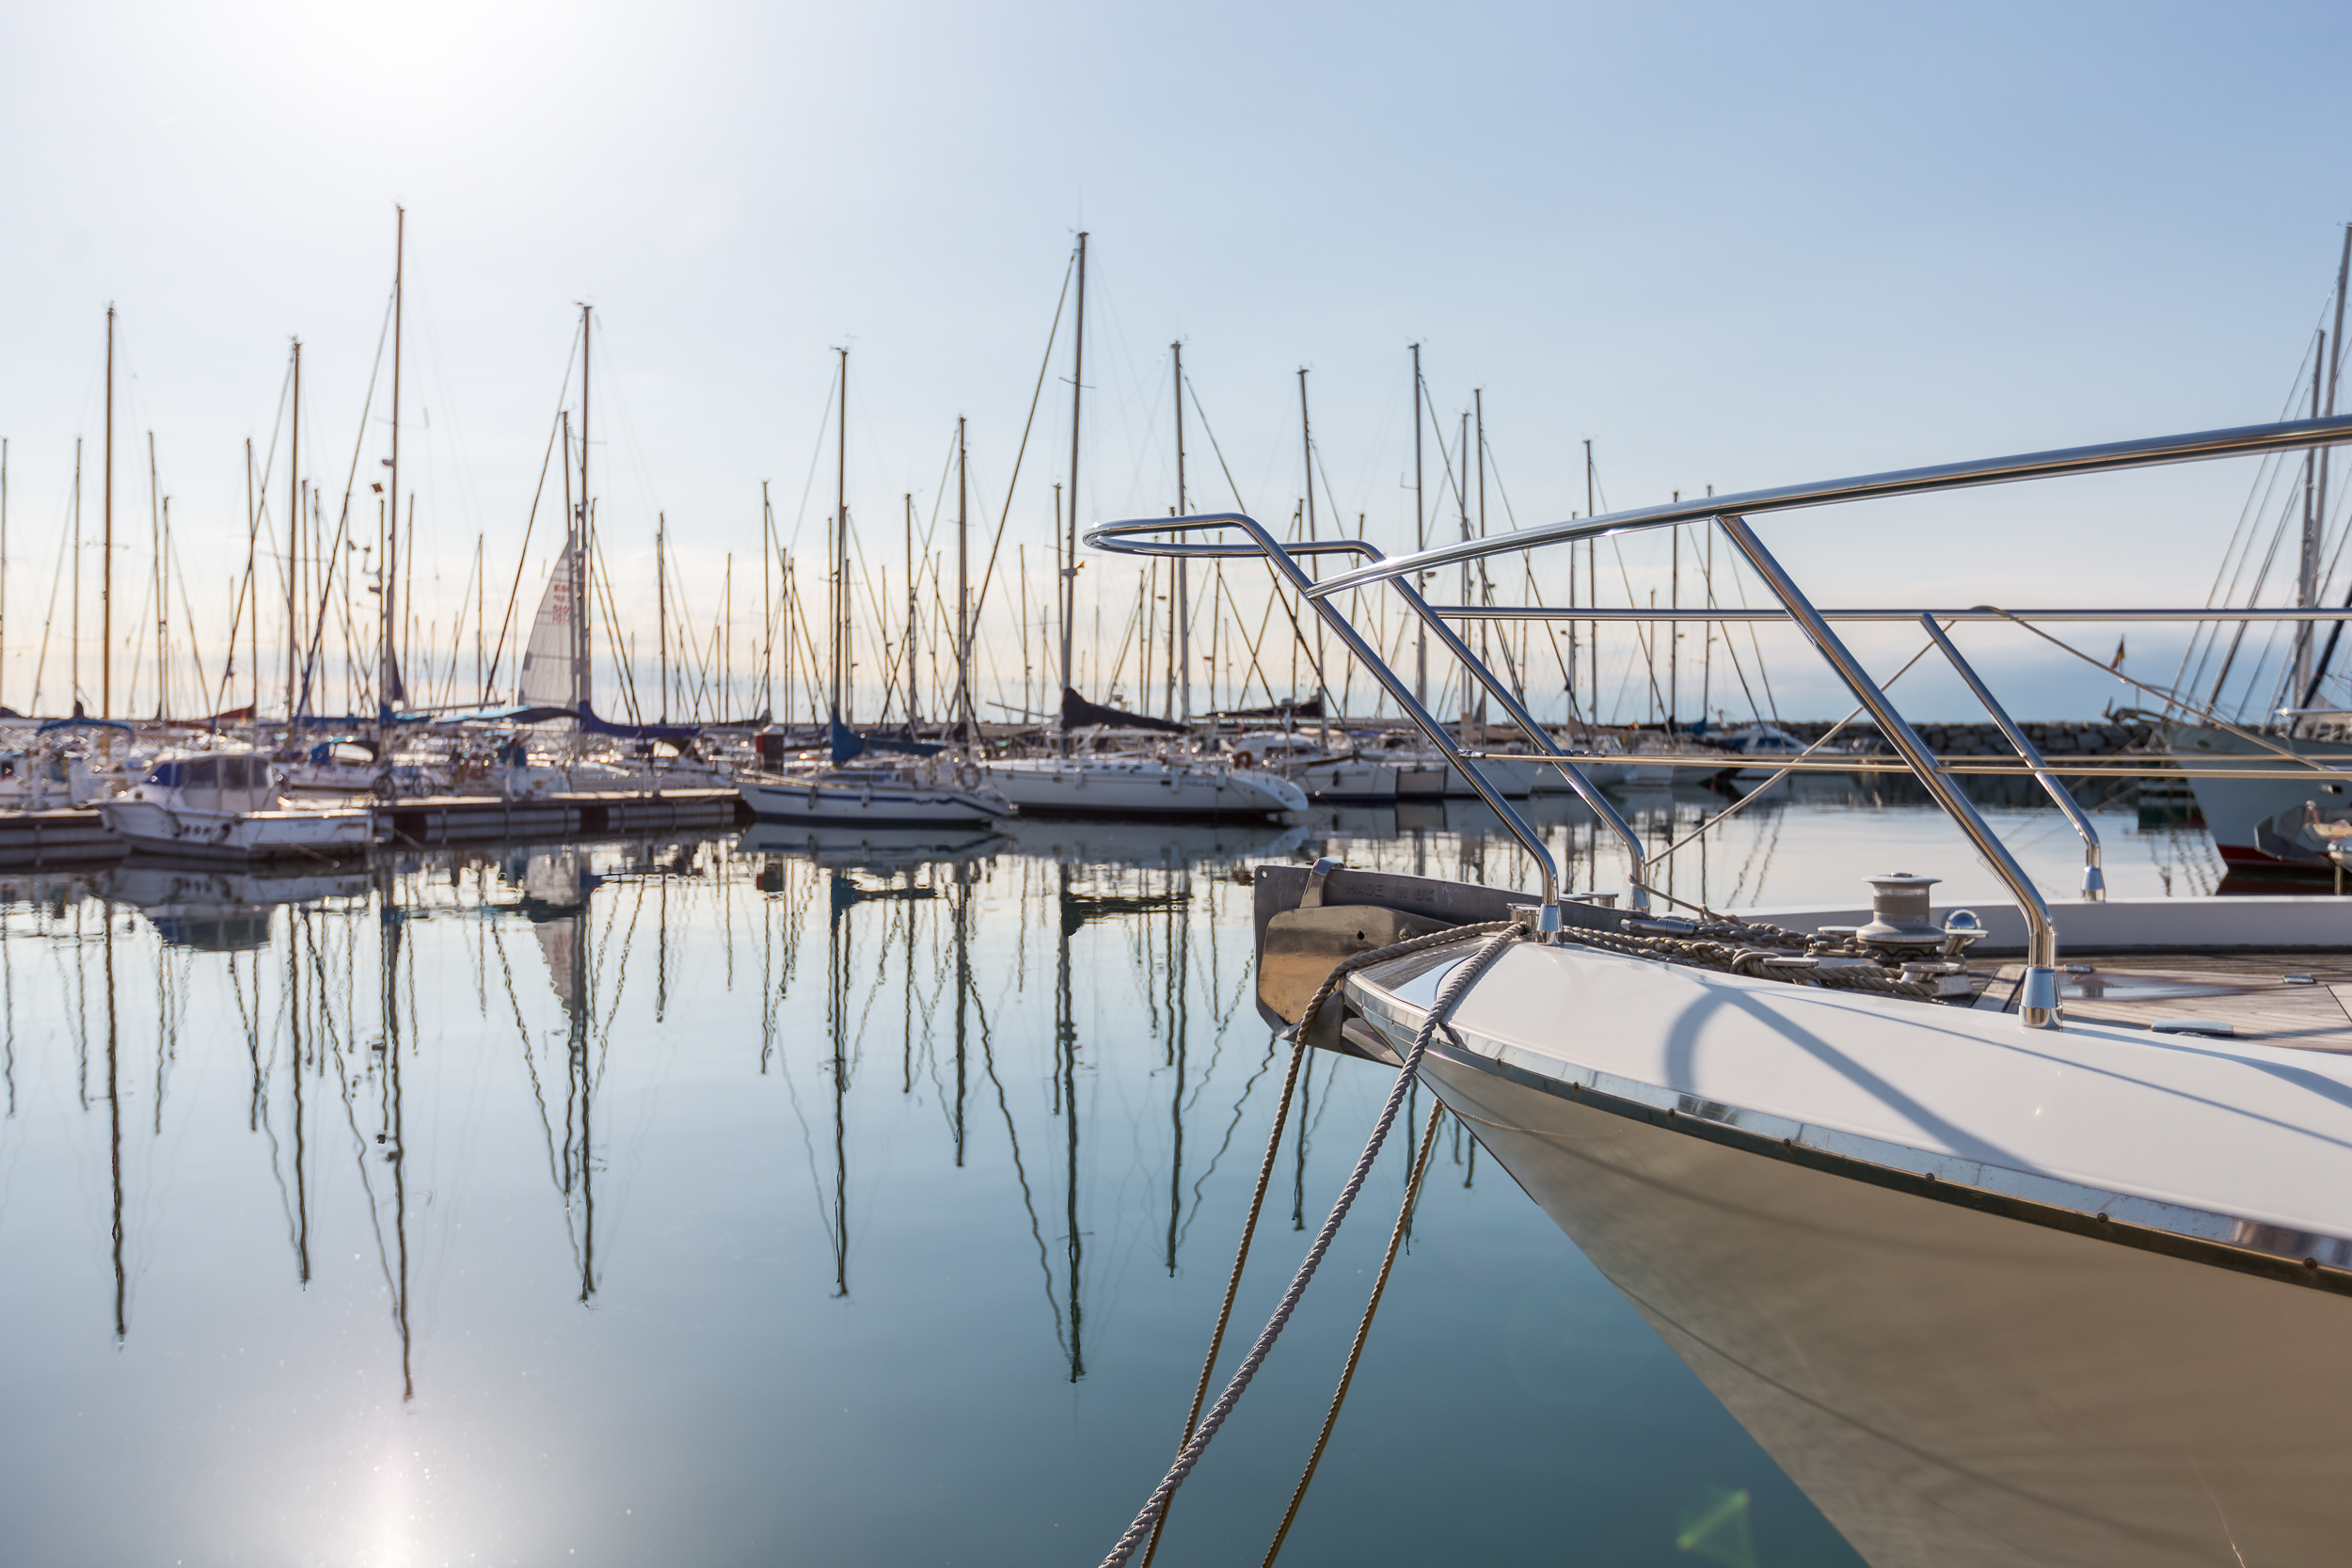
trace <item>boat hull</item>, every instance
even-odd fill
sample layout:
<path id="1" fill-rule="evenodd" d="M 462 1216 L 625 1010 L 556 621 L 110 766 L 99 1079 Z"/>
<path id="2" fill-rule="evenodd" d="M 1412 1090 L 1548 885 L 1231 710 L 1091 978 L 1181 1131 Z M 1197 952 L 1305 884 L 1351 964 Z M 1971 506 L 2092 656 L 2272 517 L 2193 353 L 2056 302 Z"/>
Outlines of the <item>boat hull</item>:
<path id="1" fill-rule="evenodd" d="M 372 813 L 366 810 L 268 810 L 236 813 L 178 808 L 145 800 L 132 799 L 103 801 L 98 810 L 104 825 L 134 849 L 217 862 L 244 862 L 279 858 L 336 858 L 364 853 L 377 836 Z"/>
<path id="2" fill-rule="evenodd" d="M 965 790 L 889 784 L 852 787 L 828 783 L 803 784 L 746 778 L 738 784 L 741 798 L 759 819 L 838 826 L 911 827 L 984 827 L 1006 814 L 1006 805 Z"/>
<path id="3" fill-rule="evenodd" d="M 1291 820 L 1310 803 L 1298 785 L 1268 773 L 1145 761 L 1106 765 L 1042 759 L 992 762 L 978 767 L 982 779 L 1027 816 L 1190 819 L 1249 818 Z"/>
<path id="4" fill-rule="evenodd" d="M 2352 1437 L 2336 1413 L 2352 1386 L 2352 1298 L 1922 1196 L 1695 1134 L 1655 1110 L 1585 1103 L 1443 1053 L 1423 1069 L 1438 1092 L 1876 1568 L 2333 1561 L 2352 1536 Z"/>
<path id="5" fill-rule="evenodd" d="M 2275 764 L 2285 760 L 2229 732 L 2206 726 L 2175 725 L 2167 734 L 2174 758 L 2189 778 L 2197 805 L 2225 863 L 2249 866 L 2296 867 L 2323 873 L 2333 869 L 2326 849 L 2330 841 L 2352 836 L 2352 746 L 2307 739 L 2277 739 L 2273 742 L 2331 769 L 2308 778 L 2253 779 L 2219 776 L 2217 770 L 2233 765 Z"/>
<path id="6" fill-rule="evenodd" d="M 2061 1030 L 2026 1030 L 1993 990 L 1969 1006 L 1780 982 L 1568 944 L 1509 945 L 1466 991 L 1421 1066 L 1423 1078 L 1872 1563 L 1886 1568 L 2335 1561 L 2352 1534 L 2352 1430 L 2336 1418 L 2352 1387 L 2352 1061 L 2286 1024 L 2273 1037 L 2155 1034 L 2142 1024 L 2070 1016 Z M 2058 904 L 2058 928 L 2089 953 L 2343 950 L 2352 909 L 2340 899 L 2219 898 Z M 1398 957 L 1348 975 L 1336 1044 L 1392 1064 L 1408 1048 L 1462 946 Z M 1428 879 L 1331 872 L 1325 897 L 1460 920 L 1491 919 L 1507 895 Z M 1258 876 L 1262 949 L 1275 914 L 1298 903 L 1307 875 L 1284 866 Z M 1856 923 L 1855 911 L 1815 910 L 1771 915 L 1791 928 Z M 1991 909 L 1986 949 L 2023 940 L 2016 911 Z"/>
<path id="7" fill-rule="evenodd" d="M 2082 1021 L 2029 1033 L 2008 1012 L 1818 989 L 1561 945 L 1507 948 L 1469 990 L 1421 1069 L 1432 1086 L 1877 1568 L 1999 1568 L 2333 1560 L 2352 1535 L 2352 1430 L 2336 1418 L 2352 1383 L 2352 1071 L 2338 1054 Z M 2340 946 L 2340 920 L 2303 921 L 2287 898 L 2061 905 L 2060 928 L 2092 947 L 2101 933 L 2137 949 L 2227 946 L 2285 932 Z M 1395 1060 L 1418 1028 L 1458 948 L 1404 957 L 1348 977 L 1346 1039 L 1363 1053 Z M 1363 883 L 1401 908 L 1420 880 L 1392 877 Z M 1802 927 L 1837 911 L 1782 917 Z"/>
<path id="8" fill-rule="evenodd" d="M 1310 764 L 1292 772 L 1290 777 L 1315 801 L 1384 804 L 1391 801 L 1481 798 L 1460 768 L 1434 754 L 1424 758 L 1403 760 L 1370 757 Z M 1573 792 L 1558 768 L 1534 757 L 1509 757 L 1486 760 L 1479 765 L 1488 782 L 1507 799 L 1523 799 L 1535 794 Z M 1614 783 L 1621 770 L 1615 764 L 1578 756 L 1573 759 L 1597 785 Z"/>

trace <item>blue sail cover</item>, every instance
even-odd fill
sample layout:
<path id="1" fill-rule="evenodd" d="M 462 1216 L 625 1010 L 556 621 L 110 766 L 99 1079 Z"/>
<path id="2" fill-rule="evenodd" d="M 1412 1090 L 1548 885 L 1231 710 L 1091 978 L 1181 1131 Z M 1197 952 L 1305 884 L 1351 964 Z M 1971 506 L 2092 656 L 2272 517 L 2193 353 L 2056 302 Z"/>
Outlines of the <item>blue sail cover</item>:
<path id="1" fill-rule="evenodd" d="M 132 725 L 121 721 L 87 717 L 79 712 L 78 703 L 76 714 L 69 718 L 47 721 L 39 725 L 36 735 L 47 735 L 60 730 L 87 728 L 121 731 L 124 735 L 135 737 L 135 732 Z"/>
<path id="2" fill-rule="evenodd" d="M 912 738 L 869 733 L 861 734 L 843 724 L 836 712 L 829 712 L 830 758 L 834 766 L 840 766 L 869 749 L 923 756 L 937 755 L 944 748 L 937 744 L 921 742 Z"/>
<path id="3" fill-rule="evenodd" d="M 611 722 L 596 716 L 592 707 L 583 704 L 579 716 L 581 729 L 586 733 L 625 739 L 657 741 L 678 744 L 692 740 L 700 735 L 701 727 L 696 725 L 628 725 Z"/>

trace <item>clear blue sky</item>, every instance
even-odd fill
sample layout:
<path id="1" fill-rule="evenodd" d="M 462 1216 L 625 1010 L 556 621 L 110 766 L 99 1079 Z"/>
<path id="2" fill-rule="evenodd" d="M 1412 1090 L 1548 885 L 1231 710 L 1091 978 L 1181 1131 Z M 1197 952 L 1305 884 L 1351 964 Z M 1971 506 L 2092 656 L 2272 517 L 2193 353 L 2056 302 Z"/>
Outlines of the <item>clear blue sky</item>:
<path id="1" fill-rule="evenodd" d="M 2341 127 L 2351 12 L 2327 6 L 1813 7 L 15 7 L 0 22 L 0 430 L 10 445 L 9 612 L 0 700 L 24 705 L 56 566 L 75 435 L 91 441 L 86 526 L 94 533 L 103 310 L 122 310 L 118 621 L 136 618 L 148 564 L 145 433 L 152 428 L 199 636 L 218 638 L 245 546 L 242 439 L 269 440 L 290 334 L 304 337 L 318 463 L 339 493 L 389 277 L 393 202 L 410 210 L 409 407 L 403 472 L 419 493 L 419 611 L 445 629 L 482 532 L 497 598 L 512 573 L 580 299 L 599 307 L 599 517 L 632 630 L 649 641 L 653 514 L 667 512 L 697 616 L 715 610 L 723 557 L 736 554 L 739 650 L 750 646 L 762 479 L 803 553 L 816 549 L 829 467 L 802 516 L 836 343 L 851 347 L 850 504 L 896 590 L 900 495 L 929 513 L 956 415 L 968 414 L 982 495 L 999 504 L 1073 231 L 1094 235 L 1085 520 L 1168 505 L 1167 344 L 1176 337 L 1246 501 L 1286 520 L 1299 494 L 1296 370 L 1310 367 L 1322 460 L 1341 506 L 1393 548 L 1413 530 L 1406 344 L 1419 340 L 1443 418 L 1484 388 L 1494 456 L 1522 522 L 1583 508 L 1581 440 L 1593 439 L 1611 502 L 2254 420 L 2278 415 L 2324 306 L 2351 196 Z M 1774 521 L 1769 535 L 1825 603 L 2201 599 L 2252 473 L 2236 465 Z M 2022 714 L 2085 713 L 2121 692 L 1983 632 L 1972 636 Z M 1049 485 L 1068 465 L 1063 356 L 1046 392 L 1056 437 L 1031 455 L 1005 548 L 1046 549 Z M 1784 710 L 1826 714 L 1836 701 L 1809 657 L 1783 644 L 1771 660 Z M 2169 678 L 2155 636 L 2134 640 L 2131 669 Z M 1229 499 L 1196 434 L 1197 499 Z M 1957 692 L 1924 684 L 1915 703 L 1938 717 L 1965 711 Z M 43 705 L 60 707 L 61 595 Z M 1663 581 L 1652 561 L 1628 555 L 1636 593 Z"/>

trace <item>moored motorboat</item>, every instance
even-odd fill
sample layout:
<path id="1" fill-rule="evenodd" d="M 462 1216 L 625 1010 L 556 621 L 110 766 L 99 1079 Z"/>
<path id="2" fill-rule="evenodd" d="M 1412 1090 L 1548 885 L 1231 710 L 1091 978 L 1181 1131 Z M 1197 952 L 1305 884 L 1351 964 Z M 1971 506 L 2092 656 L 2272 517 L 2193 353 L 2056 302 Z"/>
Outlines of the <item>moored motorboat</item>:
<path id="1" fill-rule="evenodd" d="M 1518 531 L 1511 549 L 1692 521 L 1711 522 L 1758 576 L 2006 891 L 2007 908 L 1936 905 L 1931 877 L 1884 876 L 1868 909 L 1656 915 L 1645 846 L 1623 818 L 1595 805 L 1630 863 L 1625 904 L 1564 897 L 1551 851 L 1495 787 L 1482 790 L 1542 883 L 1526 894 L 1319 864 L 1257 871 L 1260 1008 L 1310 1042 L 1418 1071 L 1877 1568 L 2328 1561 L 2352 1535 L 2352 1436 L 2334 1417 L 2352 1374 L 2352 904 L 2284 897 L 2106 901 L 2096 828 L 1946 633 L 1963 611 L 1916 611 L 1916 624 L 1981 703 L 2085 846 L 2082 900 L 2048 900 L 1831 626 L 1849 611 L 1817 610 L 1757 535 L 1746 514 L 2352 440 L 2352 420 L 2328 419 L 2023 455 L 1724 497 Z M 1455 765 L 1483 773 L 1335 610 L 1344 593 L 1387 587 L 1542 746 L 1543 731 L 1459 638 L 1410 585 L 1433 568 L 1504 546 L 1469 541 L 1313 580 L 1255 520 L 1230 515 L 1115 524 L 1091 537 L 1118 548 L 1156 532 L 1239 528 Z M 2112 619 L 2188 620 L 2169 610 L 2096 611 Z M 2022 622 L 2086 611 L 1983 611 Z"/>
<path id="2" fill-rule="evenodd" d="M 123 793 L 98 802 L 103 824 L 134 848 L 209 859 L 249 860 L 296 856 L 332 858 L 364 852 L 376 836 L 373 814 L 367 808 L 289 800 L 268 758 L 258 751 L 171 752 L 156 759 L 142 778 Z"/>
<path id="3" fill-rule="evenodd" d="M 2023 1034 L 1996 963 L 1958 999 L 1846 990 L 1720 970 L 1605 945 L 1659 925 L 1613 911 L 1571 911 L 1580 942 L 1510 946 L 1469 990 L 1422 1064 L 1422 1075 L 1873 1564 L 2202 1562 L 2235 1544 L 2249 1561 L 2323 1561 L 2352 1523 L 2338 1480 L 2352 1457 L 2327 1394 L 2352 1386 L 2352 1021 L 2327 985 L 2297 985 L 2289 965 L 2336 969 L 2352 944 L 2352 910 L 2281 898 L 2058 905 L 2053 911 L 2090 963 L 2060 990 L 2073 1013 L 2062 1031 Z M 1468 950 L 1457 946 L 1367 968 L 1345 982 L 1345 1046 L 1393 1064 L 1409 1047 L 1438 986 Z M 1463 906 L 1458 883 L 1332 873 L 1327 907 L 1502 915 L 1508 896 Z M 1781 928 L 1852 930 L 1857 911 L 1776 911 Z M 2016 951 L 2024 927 L 1989 910 L 1979 960 Z M 2267 974 L 2182 954 L 2241 947 L 2266 947 Z M 1260 873 L 1277 906 L 1307 873 L 1282 867 Z"/>

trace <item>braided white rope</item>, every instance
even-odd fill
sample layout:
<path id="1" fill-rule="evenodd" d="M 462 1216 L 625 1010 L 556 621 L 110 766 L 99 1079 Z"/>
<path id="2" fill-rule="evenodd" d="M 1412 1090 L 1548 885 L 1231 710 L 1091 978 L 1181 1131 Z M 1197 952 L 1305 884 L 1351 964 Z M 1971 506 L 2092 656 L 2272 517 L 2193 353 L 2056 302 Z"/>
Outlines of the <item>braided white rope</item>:
<path id="1" fill-rule="evenodd" d="M 1521 933 L 1517 924 L 1496 933 L 1454 969 L 1440 986 L 1403 1062 L 1368 1142 L 1298 1270 L 1262 1333 L 1238 1366 L 1227 1386 L 1129 1528 L 1104 1560 L 1102 1568 L 1122 1568 L 1150 1533 L 1153 1523 L 1196 1465 L 1278 1339 L 1366 1180 L 1406 1095 L 1420 1062 L 1439 1026 L 1479 973 Z"/>
<path id="2" fill-rule="evenodd" d="M 1452 944 L 1518 928 L 1518 921 L 1506 920 L 1441 929 L 1352 956 L 1334 966 L 1284 1037 L 1295 1039 L 1311 1026 L 1323 1006 L 1352 973 L 1430 948 Z"/>

